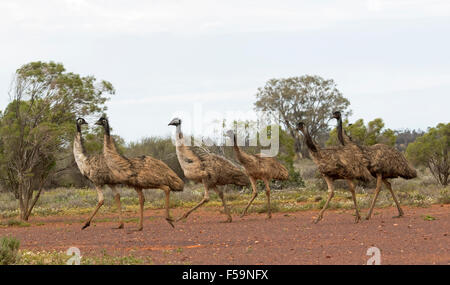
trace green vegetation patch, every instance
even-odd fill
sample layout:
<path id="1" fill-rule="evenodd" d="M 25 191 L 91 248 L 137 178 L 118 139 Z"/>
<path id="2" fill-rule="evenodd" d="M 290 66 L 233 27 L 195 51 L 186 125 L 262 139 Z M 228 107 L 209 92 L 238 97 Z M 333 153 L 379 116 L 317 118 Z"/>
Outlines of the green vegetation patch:
<path id="1" fill-rule="evenodd" d="M 20 244 L 20 243 L 17 239 L 8 237 L 4 237 L 0 239 L 0 265 L 6 265 L 15 264 L 19 258 L 18 252 Z"/>

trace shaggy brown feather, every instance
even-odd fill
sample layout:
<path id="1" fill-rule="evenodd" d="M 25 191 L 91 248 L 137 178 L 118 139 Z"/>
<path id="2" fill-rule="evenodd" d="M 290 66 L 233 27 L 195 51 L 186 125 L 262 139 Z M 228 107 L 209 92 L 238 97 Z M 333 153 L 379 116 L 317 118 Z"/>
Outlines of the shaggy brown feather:
<path id="1" fill-rule="evenodd" d="M 390 146 L 383 144 L 377 144 L 367 147 L 363 147 L 363 149 L 366 153 L 370 161 L 369 170 L 375 177 L 377 173 L 381 173 L 383 178 L 394 178 L 401 177 L 405 179 L 411 179 L 417 177 L 417 172 L 409 163 L 402 153 Z"/>
<path id="2" fill-rule="evenodd" d="M 243 166 L 250 179 L 252 186 L 252 196 L 243 212 L 242 211 L 241 217 L 245 216 L 249 207 L 258 194 L 256 186 L 256 180 L 263 180 L 265 184 L 268 207 L 267 216 L 271 219 L 270 194 L 270 182 L 272 179 L 281 180 L 287 180 L 289 176 L 288 171 L 285 166 L 278 162 L 275 158 L 262 156 L 262 154 L 251 155 L 241 150 L 237 143 L 236 134 L 232 131 L 228 131 L 227 134 L 233 141 L 233 148 L 238 160 Z"/>
<path id="3" fill-rule="evenodd" d="M 347 148 L 341 146 L 337 147 L 319 148 L 312 140 L 306 128 L 304 130 L 300 129 L 304 135 L 307 147 L 312 158 L 321 173 L 335 179 L 356 179 L 364 181 L 369 181 L 373 178 L 367 168 L 369 162 L 362 151 L 354 148 Z"/>
<path id="4" fill-rule="evenodd" d="M 383 178 L 394 178 L 401 177 L 407 179 L 411 179 L 417 177 L 417 171 L 411 166 L 402 153 L 394 148 L 384 144 L 377 144 L 369 146 L 361 146 L 355 142 L 353 142 L 349 136 L 343 131 L 342 124 L 342 120 L 340 112 L 335 112 L 335 116 L 338 121 L 338 138 L 342 146 L 347 147 L 356 152 L 363 152 L 364 156 L 364 160 L 368 160 L 368 168 L 372 176 L 377 177 L 377 174 L 381 174 Z"/>
<path id="5" fill-rule="evenodd" d="M 205 203 L 209 202 L 209 190 L 214 189 L 218 194 L 222 201 L 224 207 L 225 213 L 228 217 L 226 222 L 231 222 L 232 218 L 224 197 L 223 190 L 216 186 L 232 184 L 240 186 L 245 186 L 250 183 L 249 178 L 242 169 L 223 157 L 209 152 L 203 148 L 198 146 L 185 146 L 184 139 L 181 130 L 181 119 L 173 119 L 169 125 L 176 125 L 176 150 L 177 156 L 184 173 L 185 177 L 197 183 L 203 183 L 205 188 L 204 198 L 194 207 L 177 220 L 186 219 L 190 214 Z"/>
<path id="6" fill-rule="evenodd" d="M 184 187 L 184 182 L 177 176 L 173 170 L 160 160 L 154 158 L 149 156 L 142 156 L 134 158 L 127 158 L 121 155 L 117 150 L 111 137 L 105 135 L 104 140 L 104 153 L 107 163 L 113 174 L 120 182 L 131 187 L 136 187 L 144 189 L 157 189 L 165 186 L 169 187 L 171 191 L 182 191 Z"/>
<path id="7" fill-rule="evenodd" d="M 77 133 L 74 139 L 73 150 L 75 161 L 82 175 L 89 179 L 93 184 L 101 187 L 105 185 L 112 184 L 110 185 L 121 184 L 116 180 L 114 179 L 110 171 L 107 166 L 103 155 L 94 155 L 88 156 L 85 151 L 82 138 L 81 133 Z"/>
<path id="8" fill-rule="evenodd" d="M 338 122 L 338 138 L 341 144 L 345 147 L 354 150 L 362 150 L 365 157 L 369 162 L 368 168 L 372 176 L 377 178 L 377 185 L 373 199 L 366 219 L 370 219 L 378 195 L 381 188 L 381 181 L 385 184 L 389 190 L 398 209 L 399 216 L 403 216 L 403 211 L 393 191 L 390 182 L 386 179 L 401 177 L 407 179 L 411 179 L 417 177 L 417 172 L 409 163 L 401 152 L 390 146 L 382 144 L 377 144 L 370 146 L 361 146 L 351 140 L 349 136 L 343 131 L 342 124 L 342 120 L 340 112 L 335 112 L 334 115 Z"/>
<path id="9" fill-rule="evenodd" d="M 205 183 L 212 188 L 221 185 L 233 184 L 239 186 L 245 186 L 249 184 L 248 178 L 244 171 L 227 159 L 221 156 L 209 152 L 203 148 L 198 146 L 185 146 L 183 139 L 178 139 L 176 149 L 178 159 L 186 177 L 191 180 L 198 183 Z"/>
<path id="10" fill-rule="evenodd" d="M 114 177 L 122 183 L 128 186 L 134 187 L 138 194 L 140 199 L 140 218 L 138 231 L 143 229 L 143 215 L 144 197 L 141 189 L 160 189 L 166 192 L 166 202 L 165 206 L 166 212 L 166 220 L 173 226 L 169 211 L 169 199 L 170 191 L 182 191 L 184 187 L 184 182 L 177 176 L 173 170 L 160 160 L 147 156 L 142 156 L 134 158 L 127 158 L 119 153 L 113 140 L 110 135 L 109 127 L 109 123 L 107 119 L 103 117 L 96 123 L 103 126 L 105 131 L 103 152 L 106 162 Z"/>
<path id="11" fill-rule="evenodd" d="M 357 206 L 355 189 L 353 181 L 355 179 L 365 181 L 369 181 L 372 177 L 366 166 L 360 162 L 366 160 L 362 151 L 356 151 L 353 149 L 342 147 L 337 147 L 321 148 L 316 144 L 313 141 L 303 123 L 299 123 L 298 129 L 303 133 L 309 152 L 319 171 L 323 176 L 328 186 L 329 194 L 326 202 L 315 221 L 317 223 L 323 218 L 323 214 L 325 211 L 334 194 L 334 190 L 333 181 L 337 179 L 346 179 L 349 185 L 349 189 L 352 194 L 352 198 L 354 203 L 356 216 L 355 221 L 357 223 L 360 219 L 359 211 Z"/>
<path id="12" fill-rule="evenodd" d="M 102 189 L 103 185 L 108 185 L 112 190 L 115 197 L 117 206 L 119 210 L 119 228 L 123 228 L 123 224 L 121 216 L 120 193 L 116 190 L 115 185 L 121 184 L 112 174 L 106 163 L 104 156 L 101 154 L 88 156 L 85 150 L 81 130 L 81 125 L 87 124 L 83 118 L 77 118 L 77 132 L 74 139 L 73 150 L 75 161 L 81 173 L 95 185 L 98 195 L 98 201 L 97 206 L 82 228 L 83 229 L 87 228 L 95 215 L 99 209 L 103 205 L 104 199 Z"/>

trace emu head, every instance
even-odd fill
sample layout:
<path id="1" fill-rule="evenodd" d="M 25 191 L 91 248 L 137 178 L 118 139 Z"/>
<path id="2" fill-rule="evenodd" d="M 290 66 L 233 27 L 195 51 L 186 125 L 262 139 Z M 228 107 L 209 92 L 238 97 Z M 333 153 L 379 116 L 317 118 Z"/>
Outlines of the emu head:
<path id="1" fill-rule="evenodd" d="M 338 119 L 338 121 L 341 117 L 341 112 L 339 111 L 335 111 L 334 113 L 333 111 L 332 119 L 335 118 L 333 119 Z"/>
<path id="2" fill-rule="evenodd" d="M 99 125 L 104 127 L 109 126 L 109 124 L 108 120 L 105 115 L 102 115 L 99 119 L 95 124 L 95 125 Z"/>
<path id="3" fill-rule="evenodd" d="M 181 125 L 181 119 L 177 118 L 173 118 L 175 119 L 172 119 L 170 123 L 167 125 L 172 126 L 170 125 L 174 126 L 178 126 Z"/>
<path id="4" fill-rule="evenodd" d="M 87 125 L 88 124 L 85 120 L 84 118 L 78 118 L 76 121 L 77 125 L 81 126 L 82 125 L 86 124 Z"/>

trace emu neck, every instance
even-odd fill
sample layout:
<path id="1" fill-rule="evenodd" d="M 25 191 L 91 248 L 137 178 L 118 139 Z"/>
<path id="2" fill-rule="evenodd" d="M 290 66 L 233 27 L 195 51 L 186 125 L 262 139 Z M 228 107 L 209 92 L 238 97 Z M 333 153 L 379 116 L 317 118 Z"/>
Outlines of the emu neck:
<path id="1" fill-rule="evenodd" d="M 176 135 L 177 139 L 181 139 L 183 138 L 183 134 L 181 130 L 181 124 L 180 124 L 176 126 Z"/>
<path id="2" fill-rule="evenodd" d="M 76 164 L 83 175 L 85 174 L 85 168 L 88 164 L 88 158 L 85 151 L 81 132 L 79 125 L 77 125 L 77 133 L 76 133 L 73 145 L 73 152 Z"/>
<path id="3" fill-rule="evenodd" d="M 345 144 L 343 135 L 342 118 L 340 117 L 337 119 L 338 123 L 337 128 L 337 132 L 338 138 L 340 142 L 344 147 Z"/>
<path id="4" fill-rule="evenodd" d="M 83 137 L 82 139 L 81 127 L 78 123 L 77 125 L 77 132 L 75 136 L 74 145 L 74 151 L 75 151 L 84 156 L 86 156 L 86 152 L 85 151 Z"/>
<path id="5" fill-rule="evenodd" d="M 114 143 L 110 135 L 110 131 L 109 124 L 108 124 L 104 126 L 104 132 L 105 130 L 104 137 L 104 152 L 107 151 L 109 155 L 110 154 L 113 153 L 113 154 L 117 153 L 118 155 L 118 152 Z"/>
<path id="6" fill-rule="evenodd" d="M 176 126 L 176 147 L 183 146 L 184 144 L 183 134 L 181 130 L 181 124 L 180 124 Z"/>
<path id="7" fill-rule="evenodd" d="M 303 132 L 303 133 L 305 137 L 306 144 L 309 150 L 315 153 L 317 153 L 319 150 L 317 146 L 314 143 L 308 131 L 305 129 Z"/>
<path id="8" fill-rule="evenodd" d="M 105 135 L 110 136 L 110 129 L 109 124 L 106 124 L 104 127 Z"/>
<path id="9" fill-rule="evenodd" d="M 240 151 L 240 149 L 237 142 L 237 138 L 236 134 L 233 134 L 233 147 L 235 151 L 239 153 Z"/>
<path id="10" fill-rule="evenodd" d="M 237 137 L 235 133 L 233 136 L 233 147 L 236 153 L 239 160 L 245 156 L 245 155 L 241 150 L 237 142 Z"/>

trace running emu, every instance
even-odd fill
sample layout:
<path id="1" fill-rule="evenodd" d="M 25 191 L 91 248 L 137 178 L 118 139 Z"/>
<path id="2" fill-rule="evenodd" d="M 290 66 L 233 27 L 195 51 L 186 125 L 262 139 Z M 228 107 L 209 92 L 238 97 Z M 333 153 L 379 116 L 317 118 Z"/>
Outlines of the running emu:
<path id="1" fill-rule="evenodd" d="M 187 218 L 190 214 L 205 203 L 209 202 L 209 190 L 212 189 L 218 194 L 222 201 L 227 220 L 224 222 L 232 222 L 232 219 L 229 208 L 227 207 L 223 192 L 223 189 L 216 187 L 223 185 L 234 184 L 240 186 L 245 186 L 249 184 L 249 180 L 246 174 L 238 167 L 224 157 L 214 154 L 208 152 L 202 148 L 197 146 L 185 146 L 184 139 L 181 130 L 181 119 L 175 118 L 168 124 L 176 127 L 176 150 L 177 156 L 184 173 L 185 177 L 197 183 L 203 183 L 205 188 L 204 197 L 197 205 L 188 211 L 176 221 Z"/>
<path id="2" fill-rule="evenodd" d="M 143 223 L 144 199 L 143 189 L 160 189 L 164 191 L 166 196 L 165 203 L 165 214 L 167 222 L 174 228 L 169 212 L 170 191 L 182 191 L 184 187 L 184 182 L 176 175 L 174 171 L 161 161 L 149 156 L 143 156 L 129 159 L 120 154 L 117 150 L 114 142 L 110 135 L 110 129 L 108 119 L 103 116 L 95 123 L 104 127 L 104 143 L 103 152 L 106 162 L 114 177 L 123 184 L 134 188 L 139 195 L 140 209 L 139 231 L 143 230 Z"/>
<path id="3" fill-rule="evenodd" d="M 375 192 L 366 220 L 369 220 L 371 216 L 383 182 L 390 192 L 397 207 L 399 215 L 395 217 L 400 217 L 404 215 L 397 198 L 392 189 L 391 183 L 387 179 L 401 177 L 405 179 L 411 179 L 417 177 L 417 172 L 408 162 L 401 152 L 392 147 L 382 144 L 377 144 L 370 146 L 361 146 L 354 142 L 347 136 L 343 130 L 342 123 L 341 113 L 337 111 L 332 114 L 333 116 L 338 122 L 337 131 L 338 129 L 338 139 L 343 146 L 354 150 L 362 150 L 365 156 L 369 161 L 369 165 L 368 169 L 373 177 L 376 177 L 377 181 Z"/>
<path id="4" fill-rule="evenodd" d="M 333 181 L 337 179 L 343 179 L 347 180 L 352 196 L 355 208 L 355 220 L 356 224 L 360 220 L 360 216 L 356 201 L 355 186 L 353 180 L 356 179 L 364 181 L 369 181 L 372 177 L 367 168 L 360 162 L 364 160 L 364 158 L 361 153 L 351 151 L 342 147 L 331 147 L 322 149 L 314 143 L 308 131 L 303 122 L 300 122 L 296 128 L 302 132 L 305 139 L 306 145 L 313 160 L 318 167 L 318 169 L 324 178 L 328 186 L 328 197 L 325 204 L 314 223 L 316 223 L 320 221 L 330 201 L 334 195 L 334 188 Z"/>
<path id="5" fill-rule="evenodd" d="M 116 185 L 121 183 L 116 179 L 115 179 L 106 164 L 103 154 L 87 156 L 85 149 L 81 131 L 81 125 L 87 125 L 87 122 L 83 118 L 79 118 L 76 120 L 77 132 L 74 139 L 73 150 L 75 161 L 82 175 L 89 179 L 95 186 L 98 196 L 98 202 L 96 207 L 91 215 L 82 227 L 82 229 L 89 227 L 92 220 L 104 202 L 104 196 L 102 190 L 102 186 L 107 185 L 110 187 L 114 195 L 119 214 L 119 224 L 118 229 L 122 229 L 124 226 L 121 213 L 120 193 L 116 190 Z"/>
<path id="6" fill-rule="evenodd" d="M 287 180 L 289 176 L 288 169 L 273 157 L 265 157 L 260 154 L 252 155 L 248 154 L 241 150 L 237 143 L 236 134 L 230 129 L 226 134 L 233 142 L 234 151 L 239 162 L 243 165 L 252 185 L 252 196 L 246 207 L 241 215 L 241 217 L 245 216 L 249 207 L 258 194 L 256 184 L 256 180 L 261 179 L 265 184 L 268 209 L 267 218 L 271 219 L 270 194 L 270 182 L 272 179 L 281 180 Z"/>

